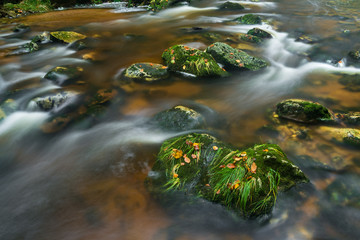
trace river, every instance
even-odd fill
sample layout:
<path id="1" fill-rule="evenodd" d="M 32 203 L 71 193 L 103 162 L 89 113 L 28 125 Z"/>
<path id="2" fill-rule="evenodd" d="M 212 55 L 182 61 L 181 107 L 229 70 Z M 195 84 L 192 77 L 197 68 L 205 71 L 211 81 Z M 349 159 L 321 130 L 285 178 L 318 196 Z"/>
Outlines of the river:
<path id="1" fill-rule="evenodd" d="M 125 9 L 121 3 L 115 8 L 78 8 L 31 15 L 2 23 L 0 33 L 0 100 L 2 104 L 10 98 L 17 108 L 0 121 L 0 240 L 40 240 L 44 239 L 63 240 L 96 239 L 111 240 L 172 239 L 176 240 L 193 239 L 297 239 L 360 239 L 360 233 L 360 193 L 358 185 L 360 178 L 360 153 L 358 149 L 335 144 L 317 132 L 320 126 L 305 126 L 311 139 L 304 141 L 285 134 L 274 137 L 258 130 L 269 123 L 268 115 L 278 102 L 288 98 L 301 98 L 316 101 L 335 111 L 360 111 L 360 91 L 350 91 L 338 82 L 341 74 L 360 74 L 360 68 L 349 66 L 345 59 L 349 51 L 359 46 L 360 4 L 358 0 L 340 1 L 310 0 L 236 1 L 247 7 L 241 11 L 220 11 L 215 7 L 226 1 L 208 0 L 169 9 L 153 14 L 140 9 Z M 180 103 L 202 104 L 219 113 L 227 121 L 217 126 L 216 134 L 220 139 L 239 147 L 270 141 L 279 144 L 289 158 L 301 168 L 310 179 L 310 183 L 301 185 L 279 195 L 271 216 L 265 219 L 245 220 L 230 214 L 221 206 L 205 202 L 191 207 L 162 205 L 147 191 L 144 182 L 154 162 L 162 142 L 178 133 L 162 131 L 147 123 L 154 114 Z M 162 62 L 161 55 L 164 49 L 176 44 L 183 44 L 203 50 L 214 41 L 206 32 L 227 36 L 228 43 L 269 61 L 271 65 L 263 71 L 237 73 L 225 79 L 199 80 L 180 75 L 173 75 L 167 83 L 119 85 L 121 72 L 135 62 Z M 110 103 L 100 117 L 89 117 L 55 132 L 44 132 L 44 125 L 53 113 L 33 110 L 29 105 L 32 98 L 62 88 L 42 78 L 51 69 L 60 65 L 78 65 L 84 70 L 81 79 L 86 84 L 61 87 L 71 91 L 93 92 L 99 89 L 119 88 L 116 102 Z M 64 45 L 51 46 L 29 54 L 7 56 L 9 52 L 45 31 L 69 30 L 78 32 L 95 39 L 90 50 L 75 51 Z M 275 37 L 259 45 L 234 40 L 234 34 L 245 33 L 253 27 L 262 27 Z M 260 26 L 228 24 L 228 20 L 248 13 L 258 14 L 264 21 Z M 338 180 L 346 186 L 336 194 L 351 194 L 355 200 L 345 199 L 345 205 L 334 201 L 334 194 L 328 186 Z M 15 33 L 10 30 L 16 23 L 25 23 L 31 27 L 30 31 Z M 319 40 L 315 44 L 295 41 L 302 33 Z M 84 60 L 84 55 L 90 53 L 96 56 L 94 61 Z M 296 128 L 290 122 L 286 131 Z M 316 159 L 322 164 L 315 164 L 308 159 Z"/>

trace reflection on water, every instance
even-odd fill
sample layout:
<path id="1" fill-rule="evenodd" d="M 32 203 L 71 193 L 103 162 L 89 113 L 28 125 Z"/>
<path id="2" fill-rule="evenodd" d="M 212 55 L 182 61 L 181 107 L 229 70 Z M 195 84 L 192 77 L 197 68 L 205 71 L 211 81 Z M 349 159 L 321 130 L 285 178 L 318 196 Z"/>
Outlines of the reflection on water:
<path id="1" fill-rule="evenodd" d="M 360 74 L 360 69 L 346 63 L 339 67 L 338 60 L 346 58 L 349 50 L 357 47 L 359 37 L 357 33 L 359 13 L 359 1 L 279 0 L 275 1 L 237 1 L 246 5 L 244 12 L 218 11 L 215 7 L 225 1 L 198 1 L 192 6 L 182 6 L 154 14 L 144 12 L 125 12 L 120 9 L 75 9 L 30 16 L 15 20 L 31 25 L 31 31 L 15 34 L 11 32 L 12 24 L 4 24 L 0 32 L 0 122 L 0 239 L 130 239 L 359 239 L 359 190 L 355 186 L 359 179 L 360 155 L 358 150 L 335 144 L 322 135 L 319 126 L 307 126 L 290 123 L 275 125 L 277 133 L 270 135 L 258 129 L 272 124 L 271 111 L 276 103 L 287 98 L 304 98 L 320 102 L 334 111 L 359 110 L 359 91 L 350 91 L 338 80 L 344 75 Z M 230 213 L 221 206 L 195 199 L 190 200 L 182 194 L 174 194 L 162 204 L 145 189 L 144 181 L 153 164 L 162 141 L 174 135 L 154 128 L 148 121 L 154 114 L 182 102 L 204 105 L 218 112 L 228 123 L 222 122 L 215 134 L 236 146 L 242 146 L 268 141 L 279 144 L 291 159 L 309 176 L 311 183 L 280 194 L 272 215 L 261 219 L 246 221 Z M 225 79 L 200 80 L 179 75 L 173 76 L 165 83 L 144 85 L 137 83 L 119 85 L 121 71 L 134 62 L 162 62 L 161 53 L 172 44 L 186 44 L 203 49 L 215 41 L 223 41 L 266 59 L 272 66 L 258 72 L 241 72 Z M 100 117 L 87 117 L 57 133 L 47 134 L 42 132 L 43 123 L 55 113 L 31 112 L 27 105 L 35 97 L 60 89 L 78 92 L 84 96 L 101 88 L 118 88 L 120 100 L 114 101 Z M 47 47 L 33 53 L 15 56 L 6 55 L 42 31 L 73 30 L 91 37 L 91 48 L 78 51 L 62 46 Z M 254 45 L 240 41 L 236 34 L 245 33 L 254 26 L 232 25 L 227 21 L 246 13 L 259 13 L 265 21 L 260 27 L 268 30 L 275 37 L 261 45 Z M 79 84 L 60 87 L 42 78 L 50 69 L 60 65 L 75 65 L 84 68 Z M 303 34 L 316 37 L 318 44 L 303 43 L 296 39 Z M 93 61 L 86 60 L 85 55 L 96 56 Z M 344 30 L 350 30 L 350 35 L 344 35 Z"/>

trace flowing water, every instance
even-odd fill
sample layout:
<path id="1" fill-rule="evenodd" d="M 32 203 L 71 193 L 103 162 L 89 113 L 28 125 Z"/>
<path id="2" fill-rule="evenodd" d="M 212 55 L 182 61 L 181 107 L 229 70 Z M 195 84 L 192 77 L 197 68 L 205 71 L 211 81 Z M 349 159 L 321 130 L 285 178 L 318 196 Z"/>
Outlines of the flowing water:
<path id="1" fill-rule="evenodd" d="M 349 51 L 359 46 L 360 5 L 358 0 L 341 1 L 309 0 L 275 0 L 271 1 L 236 1 L 247 6 L 243 11 L 220 11 L 215 7 L 225 1 L 196 1 L 192 6 L 181 6 L 153 14 L 140 9 L 124 9 L 121 3 L 117 8 L 71 9 L 29 16 L 2 23 L 0 34 L 0 100 L 2 105 L 11 103 L 14 107 L 0 123 L 0 240 L 35 239 L 73 240 L 84 239 L 158 239 L 360 239 L 360 213 L 359 205 L 360 153 L 358 149 L 334 144 L 318 132 L 319 125 L 306 127 L 310 139 L 304 140 L 293 136 L 303 125 L 288 123 L 282 126 L 285 134 L 271 137 L 258 129 L 269 124 L 269 113 L 279 101 L 289 98 L 302 98 L 317 101 L 335 111 L 360 111 L 359 91 L 350 91 L 338 82 L 341 75 L 360 74 L 360 69 L 347 64 L 345 59 Z M 147 123 L 154 114 L 180 103 L 202 104 L 218 112 L 227 121 L 217 126 L 215 134 L 223 140 L 239 147 L 270 141 L 279 144 L 286 153 L 308 176 L 311 182 L 279 195 L 272 215 L 265 219 L 245 220 L 228 213 L 222 206 L 206 202 L 192 206 L 179 204 L 183 198 L 175 199 L 166 206 L 159 204 L 143 185 L 162 142 L 178 133 L 160 131 Z M 121 72 L 134 62 L 162 62 L 161 55 L 164 49 L 175 44 L 184 44 L 201 49 L 216 41 L 210 36 L 221 36 L 231 45 L 267 59 L 272 65 L 265 70 L 257 72 L 241 72 L 224 79 L 199 80 L 180 75 L 172 76 L 167 83 L 119 85 Z M 38 112 L 30 106 L 31 99 L 61 89 L 90 93 L 103 88 L 117 88 L 118 94 L 101 116 L 90 116 L 61 130 L 50 133 L 44 130 L 44 125 L 54 112 Z M 75 51 L 64 45 L 53 45 L 29 54 L 13 55 L 9 53 L 44 31 L 72 30 L 94 38 L 90 49 Z M 253 45 L 235 39 L 236 33 L 245 33 L 255 25 L 231 25 L 227 21 L 247 13 L 256 13 L 266 20 L 260 27 L 272 33 L 274 38 L 261 45 Z M 86 84 L 61 87 L 42 79 L 48 70 L 60 65 L 80 65 L 84 71 L 81 80 Z M 303 33 L 319 39 L 317 44 L 302 43 L 295 39 Z M 32 30 L 18 33 L 11 32 L 16 23 L 27 23 Z M 346 187 L 334 193 L 329 186 L 337 180 Z M 84 60 L 85 54 L 94 54 L 96 61 Z M 344 195 L 341 204 L 334 200 L 334 194 Z M 350 193 L 355 201 L 347 198 Z"/>

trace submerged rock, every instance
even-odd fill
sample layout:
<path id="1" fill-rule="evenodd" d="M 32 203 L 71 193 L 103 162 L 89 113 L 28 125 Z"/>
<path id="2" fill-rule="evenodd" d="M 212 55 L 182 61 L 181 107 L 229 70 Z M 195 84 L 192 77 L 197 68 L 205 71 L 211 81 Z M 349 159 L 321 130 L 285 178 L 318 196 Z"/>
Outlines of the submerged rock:
<path id="1" fill-rule="evenodd" d="M 54 42 L 67 43 L 67 44 L 70 43 L 74 42 L 78 40 L 84 39 L 87 37 L 84 35 L 76 32 L 68 31 L 59 31 L 55 32 L 50 32 L 50 40 Z"/>
<path id="2" fill-rule="evenodd" d="M 259 28 L 254 28 L 250 30 L 247 33 L 247 34 L 258 37 L 259 38 L 264 39 L 268 39 L 272 38 L 272 35 L 266 31 Z"/>
<path id="3" fill-rule="evenodd" d="M 339 79 L 339 83 L 345 86 L 345 89 L 349 91 L 355 92 L 359 92 L 360 90 L 360 75 L 356 74 L 352 75 L 344 75 Z"/>
<path id="4" fill-rule="evenodd" d="M 154 63 L 135 63 L 129 67 L 125 70 L 124 75 L 126 77 L 134 80 L 146 82 L 152 82 L 166 79 L 169 75 L 167 69 L 167 67 L 163 65 Z"/>
<path id="5" fill-rule="evenodd" d="M 269 213 L 272 209 L 275 203 L 278 192 L 287 190 L 297 184 L 309 181 L 302 171 L 291 162 L 277 145 L 271 144 L 256 145 L 243 151 L 235 149 L 207 134 L 198 134 L 192 133 L 167 140 L 163 143 L 152 171 L 148 178 L 150 190 L 157 194 L 164 194 L 175 191 L 182 191 L 189 195 L 200 197 L 212 202 L 219 203 L 245 217 L 258 216 Z"/>
<path id="6" fill-rule="evenodd" d="M 18 107 L 18 103 L 15 100 L 11 99 L 7 99 L 7 100 L 0 104 L 0 121 L 7 117 L 10 114 L 16 111 Z"/>
<path id="7" fill-rule="evenodd" d="M 205 118 L 198 112 L 193 109 L 189 108 L 185 106 L 178 105 L 168 110 L 163 111 L 159 113 L 154 116 L 153 121 L 162 128 L 166 130 L 178 131 L 182 131 L 194 129 L 203 129 L 206 125 Z"/>
<path id="8" fill-rule="evenodd" d="M 358 62 L 360 62 L 360 50 L 352 50 L 354 51 L 350 51 L 348 55 L 350 56 L 352 60 L 354 60 Z"/>
<path id="9" fill-rule="evenodd" d="M 73 83 L 81 77 L 83 70 L 83 68 L 75 66 L 66 65 L 64 66 L 60 66 L 56 67 L 48 72 L 44 77 L 44 78 L 49 80 L 60 86 L 68 85 Z"/>
<path id="10" fill-rule="evenodd" d="M 44 33 L 34 36 L 31 40 L 31 41 L 38 44 L 41 43 L 41 44 L 46 43 L 50 41 L 50 36 L 49 32 L 42 32 Z"/>
<path id="11" fill-rule="evenodd" d="M 222 10 L 243 10 L 244 8 L 244 6 L 238 3 L 232 2 L 230 2 L 228 1 L 224 3 L 219 6 L 219 9 Z"/>
<path id="12" fill-rule="evenodd" d="M 250 70 L 255 71 L 268 66 L 267 62 L 259 58 L 252 56 L 241 50 L 233 48 L 227 44 L 220 42 L 216 42 L 208 47 L 205 51 L 213 56 L 216 61 L 224 65 L 225 68 L 231 70 Z"/>
<path id="13" fill-rule="evenodd" d="M 350 112 L 346 113 L 336 113 L 334 114 L 336 118 L 340 120 L 344 123 L 348 125 L 351 125 L 360 126 L 360 112 Z"/>
<path id="14" fill-rule="evenodd" d="M 360 130 L 349 128 L 340 128 L 332 127 L 322 126 L 316 131 L 318 132 L 325 138 L 330 141 L 332 141 L 339 144 L 351 146 L 356 147 L 360 147 Z"/>
<path id="15" fill-rule="evenodd" d="M 262 22 L 261 18 L 259 16 L 251 14 L 246 14 L 246 15 L 239 17 L 233 20 L 236 22 L 242 24 L 254 25 L 255 24 L 261 24 Z"/>
<path id="16" fill-rule="evenodd" d="M 163 52 L 162 57 L 164 60 L 170 71 L 181 72 L 189 73 L 199 77 L 217 77 L 226 75 L 226 71 L 220 68 L 220 67 L 211 55 L 200 50 L 181 45 L 176 45 L 167 49 Z"/>
<path id="17" fill-rule="evenodd" d="M 276 112 L 279 116 L 279 117 L 288 119 L 299 122 L 308 123 L 314 123 L 324 121 L 332 121 L 333 117 L 328 109 L 318 103 L 299 99 L 289 99 L 281 102 L 276 105 Z"/>
<path id="18" fill-rule="evenodd" d="M 17 24 L 13 29 L 12 28 L 13 32 L 23 32 L 28 31 L 30 30 L 30 26 L 26 25 L 27 24 L 19 23 L 21 24 Z"/>

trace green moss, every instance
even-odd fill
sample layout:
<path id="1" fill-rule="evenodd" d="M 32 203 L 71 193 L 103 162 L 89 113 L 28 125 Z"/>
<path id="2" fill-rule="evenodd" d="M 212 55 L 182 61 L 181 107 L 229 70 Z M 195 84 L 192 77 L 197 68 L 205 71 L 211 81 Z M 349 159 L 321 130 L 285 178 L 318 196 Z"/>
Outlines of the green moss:
<path id="1" fill-rule="evenodd" d="M 332 116 L 329 110 L 323 106 L 318 103 L 313 102 L 299 99 L 288 99 L 277 104 L 276 108 L 276 112 L 280 117 L 290 119 L 296 121 L 308 123 L 323 121 L 333 121 Z"/>
<path id="2" fill-rule="evenodd" d="M 162 9 L 166 9 L 169 5 L 169 0 L 151 0 L 149 5 L 149 9 L 150 11 L 154 11 L 154 12 L 162 10 Z"/>
<path id="3" fill-rule="evenodd" d="M 308 180 L 298 167 L 290 162 L 282 151 L 277 145 L 269 144 L 256 145 L 243 151 L 235 149 L 207 134 L 197 134 L 193 133 L 173 138 L 164 142 L 158 155 L 158 158 L 152 170 L 160 174 L 153 180 L 153 184 L 161 188 L 156 192 L 169 191 L 184 191 L 188 193 L 223 205 L 246 217 L 263 215 L 270 212 L 276 201 L 278 190 L 284 191 L 299 183 L 308 182 Z"/>
<path id="4" fill-rule="evenodd" d="M 125 77 L 140 81 L 149 82 L 151 82 L 165 79 L 169 76 L 168 74 L 167 67 L 164 66 L 160 64 L 146 63 L 136 63 L 127 68 L 124 73 Z"/>
<path id="5" fill-rule="evenodd" d="M 247 42 L 256 43 L 262 43 L 263 41 L 263 39 L 253 35 L 247 34 L 240 34 L 240 39 Z"/>
<path id="6" fill-rule="evenodd" d="M 74 42 L 78 40 L 85 39 L 86 37 L 86 36 L 75 32 L 69 31 L 58 31 L 56 32 L 50 32 L 50 40 L 56 42 L 66 43 L 70 43 Z"/>
<path id="7" fill-rule="evenodd" d="M 57 84 L 62 86 L 70 84 L 77 80 L 81 77 L 83 70 L 83 68 L 75 66 L 66 65 L 64 66 L 60 66 L 56 67 L 48 72 L 44 77 L 44 78 L 52 81 Z"/>
<path id="8" fill-rule="evenodd" d="M 233 20 L 235 21 L 242 24 L 254 25 L 255 24 L 261 24 L 262 21 L 260 17 L 256 15 L 250 14 L 246 14 L 246 15 L 239 17 Z"/>
<path id="9" fill-rule="evenodd" d="M 181 45 L 176 45 L 167 49 L 163 52 L 162 57 L 164 60 L 170 71 L 190 73 L 199 77 L 208 77 L 225 76 L 227 72 L 219 67 L 219 66 L 211 55 L 200 50 Z"/>
<path id="10" fill-rule="evenodd" d="M 220 42 L 216 42 L 208 47 L 205 51 L 213 56 L 216 61 L 224 65 L 225 68 L 231 70 L 250 70 L 255 71 L 265 67 L 268 65 L 266 61 L 256 57 L 254 57 L 239 49 L 232 48 L 232 47 L 225 43 Z"/>
<path id="11" fill-rule="evenodd" d="M 4 4 L 4 8 L 7 10 L 10 10 L 19 9 L 23 11 L 34 12 L 47 12 L 51 10 L 52 10 L 52 5 L 50 0 L 24 0 L 17 4 L 8 3 Z"/>

